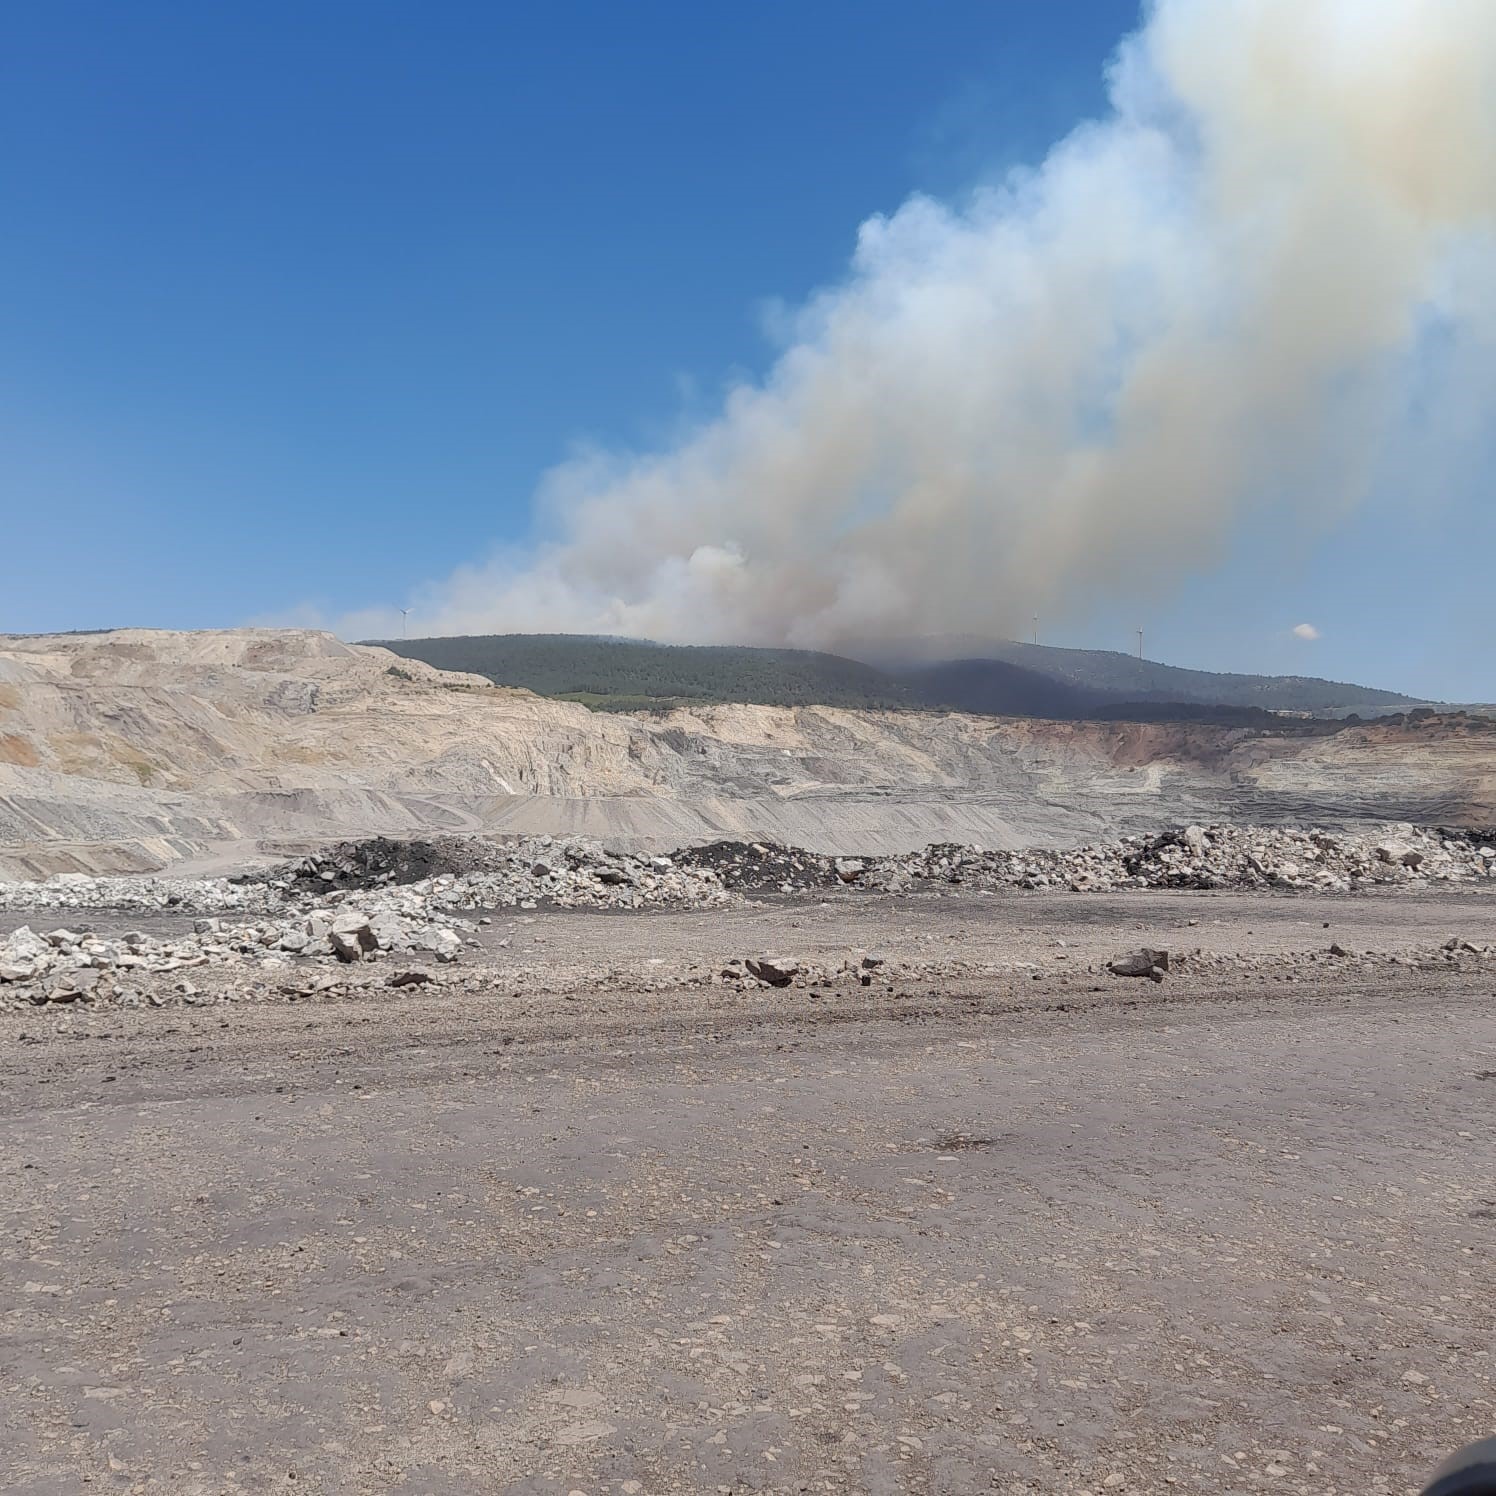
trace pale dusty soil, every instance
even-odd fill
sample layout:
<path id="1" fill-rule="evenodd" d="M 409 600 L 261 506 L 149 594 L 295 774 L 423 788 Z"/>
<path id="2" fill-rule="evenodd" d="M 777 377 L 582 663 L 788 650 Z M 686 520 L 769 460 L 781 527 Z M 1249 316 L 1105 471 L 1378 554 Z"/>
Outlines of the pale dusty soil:
<path id="1" fill-rule="evenodd" d="M 1382 898 L 1150 895 L 839 901 L 702 915 L 496 917 L 467 968 L 493 970 L 485 991 L 69 1016 L 70 1032 L 40 1013 L 0 1017 L 0 1171 L 10 1228 L 0 1249 L 0 1486 L 17 1491 L 548 1493 L 636 1491 L 1412 1492 L 1444 1451 L 1496 1428 L 1491 1352 L 1496 1343 L 1496 962 L 1299 968 L 1263 959 L 1340 942 L 1359 951 L 1426 951 L 1450 935 L 1496 941 L 1496 900 L 1430 893 Z M 773 948 L 817 960 L 857 947 L 932 970 L 889 989 L 736 993 L 680 981 L 688 966 Z M 1125 983 L 1081 968 L 1137 942 L 1245 953 L 1241 968 Z M 1009 967 L 1005 974 L 945 979 L 932 973 L 951 958 Z"/>

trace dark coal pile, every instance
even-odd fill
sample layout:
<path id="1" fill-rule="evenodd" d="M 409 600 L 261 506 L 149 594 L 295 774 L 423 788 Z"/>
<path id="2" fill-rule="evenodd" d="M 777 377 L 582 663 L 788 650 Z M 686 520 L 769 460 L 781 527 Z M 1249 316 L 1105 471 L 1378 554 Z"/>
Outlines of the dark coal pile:
<path id="1" fill-rule="evenodd" d="M 673 856 L 677 867 L 714 872 L 726 888 L 748 892 L 794 892 L 834 886 L 842 882 L 835 859 L 801 849 L 772 844 L 751 844 L 727 840 L 681 850 Z"/>
<path id="2" fill-rule="evenodd" d="M 1496 827 L 1472 828 L 1452 828 L 1443 826 L 1436 828 L 1438 836 L 1446 842 L 1465 846 L 1478 851 L 1482 848 L 1490 849 L 1496 842 Z"/>
<path id="3" fill-rule="evenodd" d="M 361 841 L 332 844 L 277 870 L 274 876 L 297 891 L 311 893 L 332 890 L 359 890 L 416 883 L 434 877 L 460 875 L 481 870 L 488 865 L 477 844 L 458 840 L 395 840 L 384 836 Z"/>

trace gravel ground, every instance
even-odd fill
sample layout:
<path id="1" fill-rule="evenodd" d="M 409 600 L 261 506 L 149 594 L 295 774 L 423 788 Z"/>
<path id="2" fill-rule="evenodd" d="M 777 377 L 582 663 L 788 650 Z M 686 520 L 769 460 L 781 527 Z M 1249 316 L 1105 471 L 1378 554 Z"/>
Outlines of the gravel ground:
<path id="1" fill-rule="evenodd" d="M 1013 895 L 807 902 L 707 913 L 497 915 L 459 969 L 477 988 L 370 992 L 336 1001 L 0 1017 L 0 1175 L 12 1227 L 0 1251 L 0 1479 L 20 1492 L 545 1492 L 1413 1492 L 1443 1452 L 1496 1428 L 1491 1350 L 1496 1344 L 1496 961 L 1426 959 L 1446 937 L 1496 941 L 1490 894 L 1426 892 L 1353 898 L 1229 894 Z M 702 984 L 724 959 L 769 951 L 826 960 L 873 950 L 901 968 L 899 983 L 816 993 Z M 1213 954 L 1155 986 L 1084 969 L 1139 943 Z M 1344 967 L 1306 961 L 1332 938 L 1359 955 Z"/>

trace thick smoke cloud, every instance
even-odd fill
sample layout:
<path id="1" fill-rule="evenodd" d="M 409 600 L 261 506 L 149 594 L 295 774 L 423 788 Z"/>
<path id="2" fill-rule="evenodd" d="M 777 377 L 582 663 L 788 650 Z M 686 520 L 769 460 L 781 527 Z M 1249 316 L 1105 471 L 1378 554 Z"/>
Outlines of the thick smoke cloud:
<path id="1" fill-rule="evenodd" d="M 862 225 L 849 275 L 798 312 L 778 361 L 762 382 L 732 389 L 718 416 L 670 451 L 571 462 L 550 473 L 537 499 L 550 543 L 459 572 L 415 600 L 420 633 L 566 629 L 677 639 L 819 645 L 905 633 L 1021 630 L 1032 612 L 1054 618 L 1094 598 L 1157 590 L 1172 575 L 1213 560 L 1246 507 L 1278 506 L 1288 523 L 1325 523 L 1359 501 L 1415 416 L 1432 363 L 1490 374 L 1496 317 L 1496 4 L 1491 0 L 1159 0 L 1112 64 L 1109 116 L 1079 128 L 1036 169 L 951 207 L 921 196 Z"/>

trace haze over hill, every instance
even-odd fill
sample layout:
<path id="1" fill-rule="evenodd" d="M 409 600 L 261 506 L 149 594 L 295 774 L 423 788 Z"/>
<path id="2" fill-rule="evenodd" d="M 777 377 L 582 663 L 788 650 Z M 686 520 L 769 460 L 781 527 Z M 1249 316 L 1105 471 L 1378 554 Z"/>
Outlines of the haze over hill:
<path id="1" fill-rule="evenodd" d="M 1207 715 L 1211 707 L 1223 718 L 1251 711 L 1283 711 L 1322 716 L 1386 714 L 1423 704 L 1399 693 L 1312 678 L 1223 674 L 1172 667 L 1105 651 L 1074 650 L 968 638 L 924 640 L 867 650 L 861 660 L 821 652 L 736 646 L 681 646 L 586 636 L 515 634 L 375 641 L 381 647 L 440 668 L 466 671 L 509 685 L 607 710 L 633 710 L 685 702 L 732 702 L 784 706 L 815 704 L 867 708 L 942 709 L 1063 719 L 1125 717 L 1146 720 Z"/>
<path id="2" fill-rule="evenodd" d="M 1054 682 L 1115 702 L 1175 702 L 1306 713 L 1324 716 L 1357 714 L 1367 716 L 1403 711 L 1436 703 L 1394 691 L 1311 676 L 1258 674 L 1190 669 L 1111 650 L 1069 648 L 966 635 L 946 635 L 850 650 L 851 656 L 896 673 L 959 662 L 993 661 L 1035 672 Z"/>

